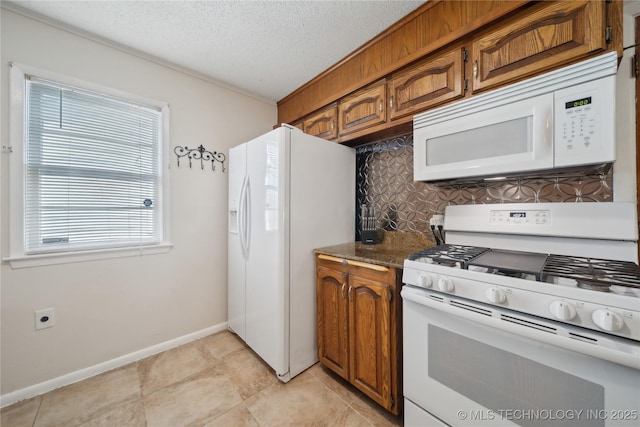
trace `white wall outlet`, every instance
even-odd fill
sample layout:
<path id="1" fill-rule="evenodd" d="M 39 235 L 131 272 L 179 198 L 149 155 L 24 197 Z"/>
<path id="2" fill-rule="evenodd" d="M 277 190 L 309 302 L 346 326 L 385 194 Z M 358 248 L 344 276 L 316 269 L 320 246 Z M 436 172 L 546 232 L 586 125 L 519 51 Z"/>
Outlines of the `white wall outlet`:
<path id="1" fill-rule="evenodd" d="M 437 226 L 444 225 L 444 215 L 442 214 L 434 214 L 430 219 L 430 225 Z"/>
<path id="2" fill-rule="evenodd" d="M 48 308 L 35 311 L 35 329 L 39 330 L 55 326 L 55 315 L 54 308 Z"/>

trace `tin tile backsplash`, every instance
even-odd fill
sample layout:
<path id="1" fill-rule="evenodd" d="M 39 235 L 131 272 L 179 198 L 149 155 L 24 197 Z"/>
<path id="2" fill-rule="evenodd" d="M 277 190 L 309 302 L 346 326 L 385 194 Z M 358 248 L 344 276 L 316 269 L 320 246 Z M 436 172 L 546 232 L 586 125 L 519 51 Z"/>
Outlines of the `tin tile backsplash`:
<path id="1" fill-rule="evenodd" d="M 363 203 L 375 208 L 378 227 L 388 230 L 430 233 L 429 220 L 433 214 L 443 213 L 447 205 L 490 203 L 581 202 L 604 202 L 612 200 L 612 173 L 588 175 L 574 172 L 533 178 L 515 178 L 498 182 L 477 182 L 465 184 L 433 184 L 413 181 L 413 135 L 409 134 L 361 146 L 356 149 L 357 173 L 357 213 Z"/>

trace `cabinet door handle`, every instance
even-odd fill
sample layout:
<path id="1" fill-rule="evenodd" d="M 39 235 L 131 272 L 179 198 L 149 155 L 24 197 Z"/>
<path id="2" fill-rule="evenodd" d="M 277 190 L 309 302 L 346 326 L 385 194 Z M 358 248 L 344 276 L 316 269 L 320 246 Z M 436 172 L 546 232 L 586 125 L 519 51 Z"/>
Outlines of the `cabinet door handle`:
<path id="1" fill-rule="evenodd" d="M 381 99 L 379 102 L 379 111 L 382 112 L 383 110 L 383 102 Z"/>
<path id="2" fill-rule="evenodd" d="M 348 294 L 349 300 L 350 301 L 352 301 L 352 291 L 353 287 L 351 286 L 349 286 Z"/>
<path id="3" fill-rule="evenodd" d="M 473 70 L 473 74 L 475 79 L 479 78 L 478 77 L 478 61 L 476 60 L 474 61 Z"/>
<path id="4" fill-rule="evenodd" d="M 392 109 L 393 107 L 393 96 L 391 96 L 389 102 L 389 108 Z"/>
<path id="5" fill-rule="evenodd" d="M 343 301 L 345 298 L 345 293 L 346 283 L 343 283 L 341 287 L 341 294 Z"/>
<path id="6" fill-rule="evenodd" d="M 335 129 L 334 128 L 334 121 L 332 118 L 331 123 L 331 130 Z"/>

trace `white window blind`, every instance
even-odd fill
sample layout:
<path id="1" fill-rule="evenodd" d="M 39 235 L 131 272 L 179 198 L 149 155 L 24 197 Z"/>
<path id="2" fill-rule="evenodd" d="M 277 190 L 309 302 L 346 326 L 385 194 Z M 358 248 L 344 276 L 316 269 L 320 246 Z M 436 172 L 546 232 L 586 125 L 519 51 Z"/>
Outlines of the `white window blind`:
<path id="1" fill-rule="evenodd" d="M 24 252 L 29 254 L 157 244 L 162 241 L 161 171 L 160 162 L 162 140 L 162 114 L 160 109 L 29 76 L 26 81 L 24 193 Z"/>

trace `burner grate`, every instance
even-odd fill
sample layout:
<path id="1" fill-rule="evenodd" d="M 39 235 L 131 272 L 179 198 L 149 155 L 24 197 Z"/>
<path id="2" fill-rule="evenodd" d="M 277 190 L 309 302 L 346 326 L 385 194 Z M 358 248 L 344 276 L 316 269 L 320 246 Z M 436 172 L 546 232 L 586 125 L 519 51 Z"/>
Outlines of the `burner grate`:
<path id="1" fill-rule="evenodd" d="M 580 257 L 559 255 L 550 255 L 547 260 L 543 269 L 543 276 L 561 277 L 575 280 L 584 287 L 592 288 L 614 286 L 623 286 L 635 288 L 640 288 L 640 267 L 636 264 L 631 262 Z"/>
<path id="2" fill-rule="evenodd" d="M 461 268 L 467 268 L 467 263 L 474 258 L 483 253 L 489 250 L 489 248 L 448 244 L 443 244 L 411 254 L 408 259 L 436 264 L 456 267 Z"/>

